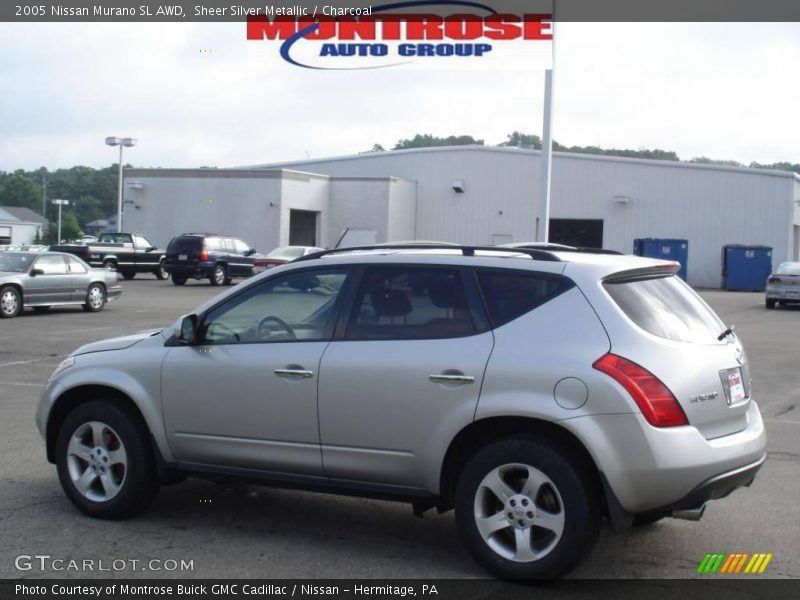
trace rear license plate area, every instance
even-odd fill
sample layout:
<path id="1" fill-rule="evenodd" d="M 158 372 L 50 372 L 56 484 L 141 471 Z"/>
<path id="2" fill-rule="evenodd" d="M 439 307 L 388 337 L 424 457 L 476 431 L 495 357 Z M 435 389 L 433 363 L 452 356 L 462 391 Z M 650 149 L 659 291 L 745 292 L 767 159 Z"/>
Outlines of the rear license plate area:
<path id="1" fill-rule="evenodd" d="M 749 387 L 745 381 L 747 370 L 736 366 L 736 368 L 726 369 L 720 371 L 720 378 L 722 382 L 722 386 L 726 396 L 726 401 L 729 406 L 734 406 L 743 403 L 748 399 L 749 395 L 748 391 Z"/>

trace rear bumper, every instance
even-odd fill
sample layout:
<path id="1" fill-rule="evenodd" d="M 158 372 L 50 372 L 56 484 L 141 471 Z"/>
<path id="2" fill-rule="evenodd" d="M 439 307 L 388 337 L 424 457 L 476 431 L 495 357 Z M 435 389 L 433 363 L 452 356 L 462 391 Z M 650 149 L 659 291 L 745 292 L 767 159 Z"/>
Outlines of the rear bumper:
<path id="1" fill-rule="evenodd" d="M 754 480 L 758 471 L 763 465 L 766 459 L 766 453 L 760 459 L 748 465 L 717 475 L 706 480 L 681 499 L 668 505 L 658 508 L 657 512 L 668 512 L 698 508 L 708 501 L 724 498 L 737 489 L 750 486 Z"/>
<path id="2" fill-rule="evenodd" d="M 764 460 L 766 449 L 766 436 L 761 416 L 756 403 L 751 401 L 746 414 L 746 427 L 738 432 L 713 439 L 707 439 L 694 427 L 655 428 L 648 424 L 641 414 L 613 415 L 598 415 L 573 419 L 562 422 L 582 441 L 590 453 L 622 510 L 633 514 L 672 509 L 697 508 L 703 501 L 722 497 L 737 488 L 750 483 Z"/>
<path id="3" fill-rule="evenodd" d="M 782 301 L 789 302 L 800 302 L 800 294 L 796 291 L 789 291 L 778 289 L 769 289 L 769 287 L 766 291 L 766 298 L 772 300 Z"/>
<path id="4" fill-rule="evenodd" d="M 179 277 L 207 277 L 212 274 L 215 266 L 215 262 L 206 261 L 191 265 L 165 263 L 164 267 L 166 272 L 173 276 L 177 275 Z"/>

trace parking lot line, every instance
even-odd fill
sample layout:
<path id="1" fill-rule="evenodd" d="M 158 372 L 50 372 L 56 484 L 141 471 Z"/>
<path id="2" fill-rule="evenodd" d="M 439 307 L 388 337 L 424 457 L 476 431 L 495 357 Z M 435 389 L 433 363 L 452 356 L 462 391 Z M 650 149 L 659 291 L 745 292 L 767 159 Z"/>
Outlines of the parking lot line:
<path id="1" fill-rule="evenodd" d="M 60 355 L 58 356 L 53 356 L 45 358 L 29 359 L 31 360 L 9 362 L 7 363 L 0 363 L 0 367 L 17 366 L 15 365 L 27 364 L 57 359 L 67 355 Z"/>
<path id="2" fill-rule="evenodd" d="M 4 382 L 0 381 L 0 385 L 11 386 L 16 386 L 39 387 L 43 387 L 44 385 L 45 384 L 34 383 L 12 382 Z"/>

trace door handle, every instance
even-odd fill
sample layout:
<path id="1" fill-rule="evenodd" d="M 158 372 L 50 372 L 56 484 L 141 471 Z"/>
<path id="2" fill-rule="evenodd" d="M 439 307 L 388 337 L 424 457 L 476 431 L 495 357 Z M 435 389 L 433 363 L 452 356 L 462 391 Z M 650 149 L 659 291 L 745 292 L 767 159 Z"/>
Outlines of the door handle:
<path id="1" fill-rule="evenodd" d="M 473 384 L 475 380 L 474 376 L 460 375 L 436 374 L 432 374 L 428 376 L 431 382 L 443 384 L 450 384 L 454 383 L 459 384 Z"/>
<path id="2" fill-rule="evenodd" d="M 305 379 L 313 377 L 313 372 L 308 370 L 300 369 L 275 369 L 274 374 L 279 377 L 293 379 Z"/>

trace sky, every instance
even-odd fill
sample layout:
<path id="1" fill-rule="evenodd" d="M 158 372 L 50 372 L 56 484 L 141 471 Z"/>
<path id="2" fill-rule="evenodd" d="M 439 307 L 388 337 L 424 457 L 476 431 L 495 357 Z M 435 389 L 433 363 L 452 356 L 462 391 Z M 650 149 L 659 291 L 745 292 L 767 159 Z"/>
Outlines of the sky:
<path id="1" fill-rule="evenodd" d="M 312 71 L 287 65 L 277 58 L 277 43 L 246 42 L 244 23 L 0 23 L 0 170 L 71 167 L 78 164 L 101 168 L 116 162 L 118 150 L 104 145 L 105 136 L 137 137 L 138 145 L 125 151 L 124 162 L 140 167 L 229 167 L 349 154 L 369 150 L 376 142 L 389 149 L 399 140 L 421 132 L 442 136 L 467 134 L 497 145 L 513 130 L 541 134 L 544 74 L 537 66 L 509 65 L 508 69 Z M 658 148 L 675 151 L 684 160 L 700 156 L 749 162 L 800 162 L 800 76 L 800 23 L 559 23 L 555 33 L 554 136 L 561 144 L 627 148 Z"/>

